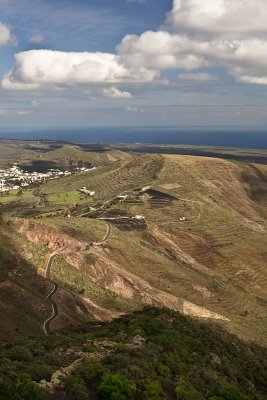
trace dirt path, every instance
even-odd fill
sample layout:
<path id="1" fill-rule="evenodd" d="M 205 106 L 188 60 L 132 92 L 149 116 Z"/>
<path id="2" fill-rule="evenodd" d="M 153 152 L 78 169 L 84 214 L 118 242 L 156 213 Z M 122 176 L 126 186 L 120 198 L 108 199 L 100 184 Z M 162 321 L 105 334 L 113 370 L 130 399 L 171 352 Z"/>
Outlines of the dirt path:
<path id="1" fill-rule="evenodd" d="M 103 238 L 100 242 L 94 242 L 90 245 L 95 246 L 100 246 L 106 242 L 109 238 L 110 237 L 112 232 L 111 225 L 108 223 L 106 223 L 106 231 Z"/>

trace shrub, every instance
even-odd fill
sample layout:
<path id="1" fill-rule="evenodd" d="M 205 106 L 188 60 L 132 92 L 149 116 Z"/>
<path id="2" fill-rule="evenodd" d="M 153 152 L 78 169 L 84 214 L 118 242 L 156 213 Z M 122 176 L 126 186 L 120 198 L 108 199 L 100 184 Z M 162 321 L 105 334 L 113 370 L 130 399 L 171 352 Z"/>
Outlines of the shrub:
<path id="1" fill-rule="evenodd" d="M 225 400 L 248 400 L 248 397 L 242 393 L 239 389 L 239 388 L 234 385 L 228 384 L 226 384 L 220 389 L 218 395 L 224 399 Z"/>
<path id="2" fill-rule="evenodd" d="M 27 370 L 27 371 L 31 377 L 34 381 L 39 381 L 42 379 L 49 380 L 54 370 L 54 368 L 46 364 L 36 363 L 38 362 L 33 362 Z"/>
<path id="3" fill-rule="evenodd" d="M 86 388 L 84 380 L 82 378 L 75 376 L 68 376 L 64 379 L 65 389 L 66 387 L 66 392 L 71 395 L 74 400 L 90 400 L 90 397 L 88 389 Z"/>
<path id="4" fill-rule="evenodd" d="M 88 358 L 83 360 L 77 369 L 77 374 L 87 383 L 91 384 L 100 381 L 102 376 L 104 372 L 104 368 L 98 360 L 94 358 Z"/>
<path id="5" fill-rule="evenodd" d="M 177 400 L 202 400 L 203 398 L 201 394 L 197 392 L 193 385 L 190 383 L 186 381 L 182 381 L 176 386 L 175 391 L 177 398 Z"/>
<path id="6" fill-rule="evenodd" d="M 101 399 L 106 400 L 128 400 L 133 399 L 136 389 L 134 385 L 125 377 L 121 375 L 117 374 L 105 374 L 103 377 L 100 387 L 99 387 Z"/>
<path id="7" fill-rule="evenodd" d="M 12 360 L 23 361 L 31 361 L 33 357 L 32 353 L 31 352 L 28 348 L 21 346 L 14 346 L 13 348 L 8 351 L 8 358 Z"/>
<path id="8" fill-rule="evenodd" d="M 161 400 L 162 398 L 162 393 L 163 393 L 161 385 L 159 381 L 155 380 L 151 380 L 145 387 L 146 399 L 149 400 Z"/>

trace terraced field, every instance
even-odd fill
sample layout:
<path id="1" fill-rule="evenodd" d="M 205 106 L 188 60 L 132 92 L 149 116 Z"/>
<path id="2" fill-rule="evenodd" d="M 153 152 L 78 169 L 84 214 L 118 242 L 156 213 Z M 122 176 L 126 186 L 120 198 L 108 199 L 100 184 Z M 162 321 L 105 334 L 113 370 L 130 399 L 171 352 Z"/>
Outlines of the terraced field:
<path id="1" fill-rule="evenodd" d="M 40 262 L 37 257 L 39 251 L 43 260 L 54 242 L 60 247 L 67 239 L 86 243 L 99 242 L 105 233 L 106 223 L 97 219 L 101 215 L 114 215 L 119 209 L 122 216 L 145 215 L 145 224 L 141 230 L 127 228 L 127 221 L 122 228 L 113 224 L 111 236 L 102 246 L 92 246 L 86 254 L 69 253 L 56 258 L 52 272 L 54 278 L 61 286 L 58 297 L 63 311 L 54 326 L 55 330 L 93 317 L 104 320 L 141 307 L 145 304 L 164 306 L 205 318 L 215 318 L 229 330 L 245 338 L 266 344 L 267 266 L 267 233 L 266 226 L 267 204 L 267 167 L 218 159 L 175 155 L 133 154 L 114 159 L 93 171 L 47 182 L 40 188 L 48 197 L 48 205 L 34 205 L 39 220 L 32 219 L 32 236 L 25 231 L 16 234 L 21 240 L 15 244 L 19 248 L 25 247 L 24 258 L 31 246 L 37 249 L 32 259 L 35 270 Z M 5 219 L 9 219 L 20 206 L 7 200 L 2 208 Z M 97 192 L 92 199 L 80 198 L 77 190 L 84 186 Z M 62 148 L 44 153 L 47 158 L 53 155 L 60 158 Z M 128 196 L 124 201 L 115 197 L 123 193 Z M 84 150 L 74 148 L 78 159 Z M 87 310 L 87 314 L 82 312 L 79 303 Z M 35 229 L 40 230 L 42 234 L 34 234 Z M 80 303 L 71 300 L 72 294 Z M 29 201 L 30 196 L 19 201 Z M 65 146 L 65 154 L 71 155 Z M 22 214 L 25 219 L 25 206 Z"/>
<path id="2" fill-rule="evenodd" d="M 164 162 L 162 157 L 158 155 L 151 155 L 147 156 L 135 156 L 133 160 L 125 164 L 117 166 L 113 165 L 107 168 L 100 169 L 90 172 L 73 176 L 65 179 L 60 183 L 51 181 L 44 185 L 43 190 L 47 193 L 51 193 L 56 190 L 76 190 L 84 186 L 96 192 L 95 198 L 98 200 L 108 200 L 129 189 L 133 189 L 139 185 L 144 185 L 154 181 L 156 178 L 162 167 Z"/>

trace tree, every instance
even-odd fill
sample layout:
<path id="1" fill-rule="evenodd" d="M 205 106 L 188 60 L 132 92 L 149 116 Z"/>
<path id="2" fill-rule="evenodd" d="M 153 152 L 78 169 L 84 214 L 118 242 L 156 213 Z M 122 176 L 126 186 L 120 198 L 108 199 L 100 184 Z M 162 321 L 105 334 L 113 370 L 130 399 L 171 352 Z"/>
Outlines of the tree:
<path id="1" fill-rule="evenodd" d="M 196 390 L 192 384 L 186 381 L 182 381 L 176 386 L 175 391 L 177 398 L 177 400 L 202 400 L 203 398 L 201 394 Z"/>
<path id="2" fill-rule="evenodd" d="M 102 379 L 101 385 L 99 387 L 101 399 L 106 400 L 129 400 L 133 399 L 134 393 L 135 395 L 136 388 L 127 378 L 121 375 L 117 374 L 105 374 Z"/>
<path id="3" fill-rule="evenodd" d="M 242 393 L 239 389 L 239 388 L 234 385 L 229 384 L 225 384 L 219 391 L 218 395 L 225 400 L 248 400 L 248 397 Z"/>
<path id="4" fill-rule="evenodd" d="M 83 379 L 77 376 L 68 376 L 64 379 L 65 389 L 66 387 L 66 392 L 71 395 L 74 400 L 90 400 L 90 397 L 89 392 L 85 385 L 85 383 Z"/>
<path id="5" fill-rule="evenodd" d="M 146 391 L 146 396 L 147 400 L 161 400 L 162 398 L 162 393 L 163 393 L 161 385 L 159 381 L 155 380 L 151 380 L 145 387 Z"/>
<path id="6" fill-rule="evenodd" d="M 17 392 L 15 387 L 10 383 L 6 381 L 4 381 L 4 379 L 0 377 L 0 399 L 11 400 L 20 400 L 20 398 Z"/>

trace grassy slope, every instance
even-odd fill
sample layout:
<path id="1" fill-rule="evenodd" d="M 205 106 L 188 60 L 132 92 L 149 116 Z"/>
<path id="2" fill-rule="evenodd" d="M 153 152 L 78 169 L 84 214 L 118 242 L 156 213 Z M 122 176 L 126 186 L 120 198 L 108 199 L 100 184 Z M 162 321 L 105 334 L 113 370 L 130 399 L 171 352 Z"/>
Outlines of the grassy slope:
<path id="1" fill-rule="evenodd" d="M 264 343 L 266 336 L 265 318 L 266 314 L 266 234 L 260 230 L 264 227 L 266 212 L 266 166 L 254 166 L 210 158 L 179 156 L 164 156 L 164 167 L 162 163 L 163 157 L 150 155 L 136 158 L 124 167 L 116 164 L 88 173 L 49 182 L 43 188 L 57 203 L 57 194 L 61 196 L 82 186 L 87 186 L 96 190 L 98 200 L 111 198 L 122 192 L 143 185 L 150 184 L 182 199 L 162 209 L 151 208 L 146 202 L 138 207 L 120 203 L 119 208 L 127 210 L 133 214 L 141 213 L 147 216 L 148 228 L 145 232 L 122 232 L 113 227 L 112 235 L 105 247 L 106 257 L 140 279 L 144 279 L 154 287 L 176 296 L 182 301 L 184 299 L 228 317 L 231 322 L 226 324 L 230 330 L 244 337 Z M 84 262 L 84 268 L 78 271 L 65 261 L 59 261 L 55 273 L 57 279 L 72 290 L 85 289 L 88 296 L 98 305 L 108 307 L 110 300 L 110 294 L 98 286 L 93 285 L 90 276 L 90 266 L 92 261 Z M 49 218 L 39 221 L 78 238 L 87 236 L 89 232 L 99 238 L 100 231 L 96 223 L 84 219 Z M 156 236 L 157 232 L 167 237 L 185 253 L 213 271 L 223 276 L 223 279 L 210 277 L 178 259 L 176 255 Z M 115 302 L 112 307 L 121 310 L 139 306 L 112 295 Z M 181 216 L 186 216 L 186 221 L 178 220 Z M 197 201 L 198 203 L 188 202 L 187 200 Z"/>
<path id="2" fill-rule="evenodd" d="M 266 202 L 263 183 L 253 167 L 228 161 L 195 157 L 165 156 L 165 164 L 159 176 L 154 182 L 154 186 L 166 191 L 178 197 L 203 203 L 202 207 L 197 203 L 178 201 L 163 209 L 154 209 L 145 204 L 141 206 L 120 205 L 120 208 L 133 213 L 142 213 L 146 215 L 149 227 L 148 232 L 122 232 L 114 228 L 111 238 L 108 243 L 109 258 L 130 272 L 150 283 L 152 286 L 222 314 L 230 318 L 229 329 L 252 339 L 257 338 L 264 342 L 265 332 L 266 277 L 265 266 L 266 236 L 261 232 L 257 232 L 258 224 L 262 224 L 266 206 Z M 155 244 L 151 236 L 156 229 L 169 236 L 176 245 L 199 262 L 226 278 L 227 281 L 209 277 L 198 272 L 166 253 L 166 249 L 159 243 Z M 118 194 L 121 189 L 117 181 L 121 182 L 120 169 L 112 173 L 113 179 L 109 189 Z M 260 185 L 262 189 L 262 196 L 256 201 L 250 198 Z M 106 174 L 98 180 L 102 192 L 101 182 L 106 182 Z M 255 166 L 263 175 L 265 171 L 265 166 Z M 187 221 L 178 221 L 181 216 L 187 216 Z M 79 229 L 84 229 L 82 221 Z"/>

